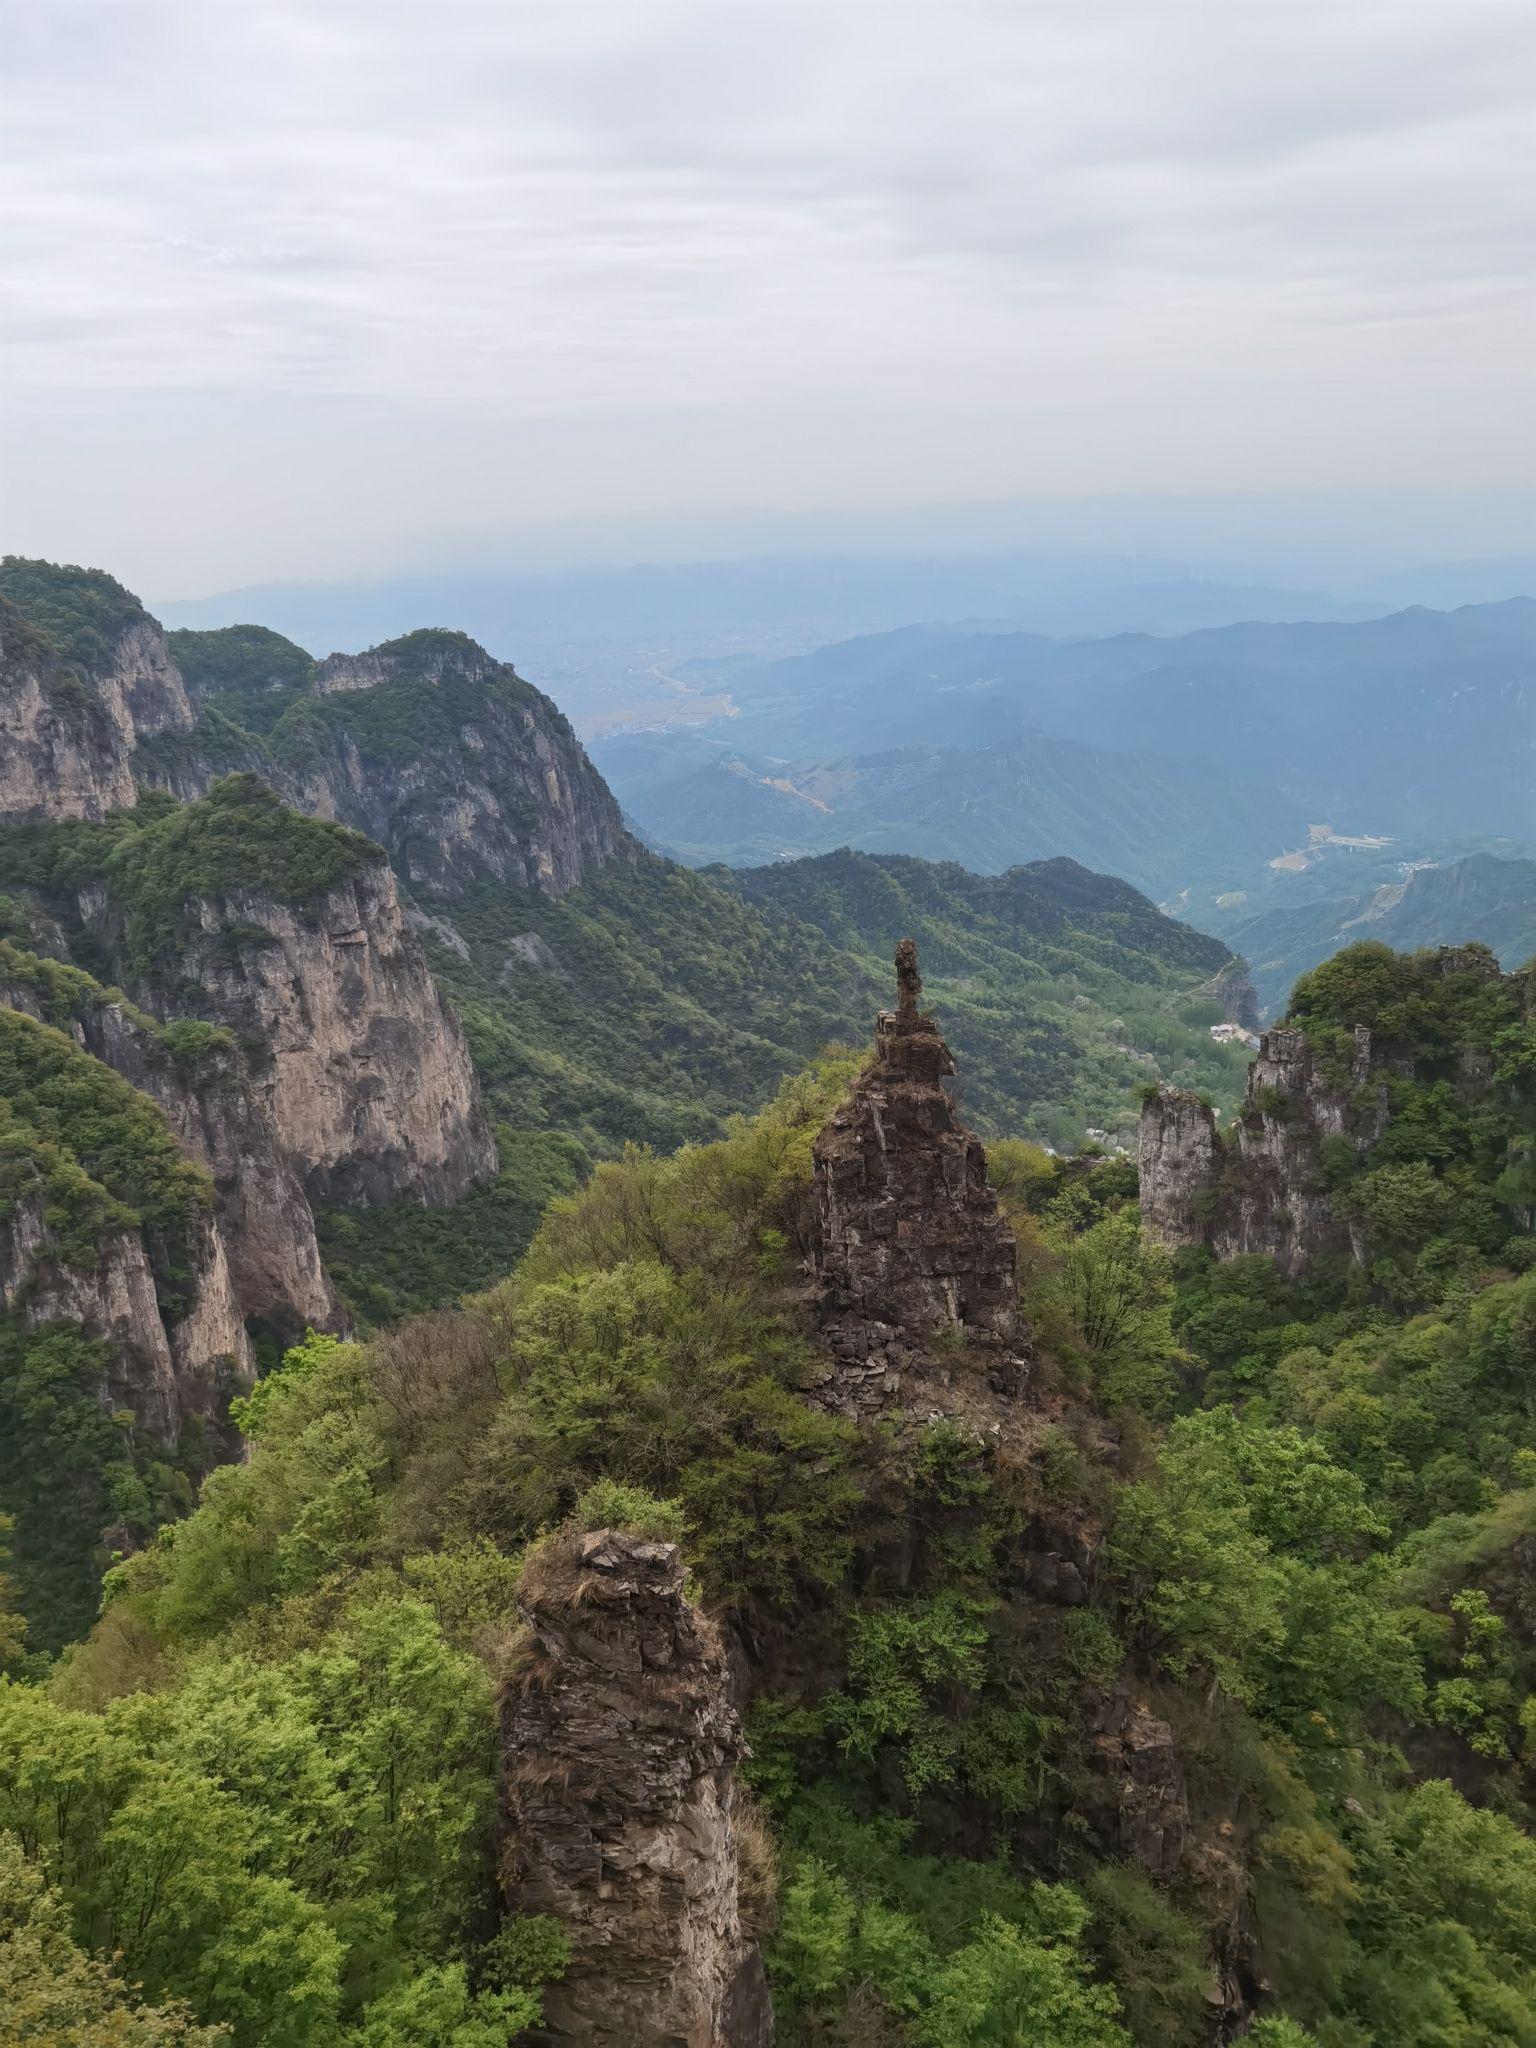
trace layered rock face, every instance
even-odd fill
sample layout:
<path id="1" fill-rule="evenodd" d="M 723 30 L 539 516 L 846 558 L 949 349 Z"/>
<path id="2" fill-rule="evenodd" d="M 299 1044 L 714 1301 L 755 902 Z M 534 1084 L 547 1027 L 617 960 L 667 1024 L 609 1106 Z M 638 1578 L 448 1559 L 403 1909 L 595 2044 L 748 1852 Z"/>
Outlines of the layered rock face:
<path id="1" fill-rule="evenodd" d="M 0 599 L 0 819 L 17 822 L 50 819 L 99 819 L 110 809 L 134 802 L 135 790 L 129 759 L 132 747 L 100 698 L 29 628 L 11 606 Z"/>
<path id="2" fill-rule="evenodd" d="M 310 1199 L 343 1205 L 376 1203 L 404 1197 L 435 1205 L 450 1203 L 496 1170 L 496 1154 L 461 1025 L 439 996 L 417 939 L 404 925 L 392 872 L 380 858 L 299 906 L 260 889 L 235 889 L 184 905 L 180 954 L 173 966 L 145 978 L 140 991 L 147 1007 L 164 1017 L 194 1017 L 229 1028 L 246 1051 L 260 1116 Z"/>
<path id="3" fill-rule="evenodd" d="M 195 718 L 183 678 L 170 657 L 161 628 L 146 613 L 121 629 L 106 660 L 92 666 L 91 683 L 129 748 L 163 733 L 191 731 Z"/>
<path id="4" fill-rule="evenodd" d="M 1015 1337 L 1015 1241 L 987 1183 L 984 1147 L 960 1121 L 942 1084 L 956 1069 L 935 1021 L 917 1008 L 921 985 L 914 943 L 904 939 L 897 951 L 898 1007 L 877 1019 L 875 1056 L 822 1129 L 814 1144 L 815 1271 L 826 1309 L 824 1336 L 839 1366 L 829 1398 L 852 1413 L 879 1406 L 897 1393 L 901 1368 L 907 1356 L 950 1331 L 1002 1349 Z"/>
<path id="5" fill-rule="evenodd" d="M 8 1070 L 29 1073 L 21 1086 L 22 1122 L 6 1117 L 5 1200 L 0 1205 L 0 1306 L 29 1330 L 67 1321 L 107 1348 L 101 1397 L 106 1407 L 131 1411 L 141 1429 L 172 1443 L 187 1417 L 214 1415 L 229 1392 L 251 1383 L 253 1361 L 221 1231 L 213 1213 L 211 1190 L 190 1182 L 172 1221 L 146 1226 L 122 1203 L 104 1208 L 107 1220 L 92 1234 L 71 1220 L 70 1211 L 94 1183 L 83 1164 L 49 1137 L 56 1080 L 62 1075 L 65 1096 L 87 1083 L 95 1091 L 93 1113 L 102 1129 L 133 1099 L 126 1085 L 102 1075 L 98 1090 L 96 1064 L 45 1023 L 2 1011 Z"/>
<path id="6" fill-rule="evenodd" d="M 630 846 L 616 803 L 568 725 L 549 700 L 461 634 L 414 635 L 361 656 L 332 656 L 317 669 L 316 694 L 344 700 L 330 719 L 331 741 L 323 756 L 295 784 L 302 806 L 365 831 L 387 848 L 399 874 L 417 892 L 451 898 L 483 880 L 559 895 Z M 369 736 L 376 709 L 409 689 L 426 695 L 429 715 L 420 746 L 403 752 L 374 744 Z"/>
<path id="7" fill-rule="evenodd" d="M 0 820 L 97 819 L 136 800 L 133 754 L 141 739 L 191 729 L 195 718 L 182 680 L 153 621 L 141 614 L 115 631 L 104 653 L 89 663 L 67 661 L 8 601 L 0 598 Z"/>
<path id="8" fill-rule="evenodd" d="M 402 878 L 417 892 L 451 898 L 483 880 L 559 895 L 611 859 L 634 857 L 617 805 L 560 711 L 547 698 L 461 633 L 417 632 L 357 656 L 335 655 L 311 669 L 307 686 L 316 703 L 293 707 L 267 738 L 223 712 L 200 712 L 156 622 L 111 579 L 37 564 L 49 586 L 37 621 L 0 599 L 0 821 L 99 817 L 133 804 L 144 787 L 192 800 L 233 770 L 251 772 L 300 810 L 362 830 L 385 846 Z M 90 660 L 71 660 L 36 627 L 50 605 L 100 597 L 99 582 L 111 589 L 115 610 L 105 635 L 92 632 Z"/>
<path id="9" fill-rule="evenodd" d="M 1139 1158 L 1142 1221 L 1153 1236 L 1169 1246 L 1207 1244 L 1219 1257 L 1262 1253 L 1291 1275 L 1300 1275 L 1320 1256 L 1360 1257 L 1363 1249 L 1348 1223 L 1335 1214 L 1321 1172 L 1321 1148 L 1326 1139 L 1342 1139 L 1361 1154 L 1378 1138 L 1387 1115 L 1383 1065 L 1374 1058 L 1370 1031 L 1357 1026 L 1348 1086 L 1330 1081 L 1300 1029 L 1278 1028 L 1265 1033 L 1248 1078 L 1244 1104 L 1228 1146 L 1221 1140 L 1212 1111 L 1190 1093 L 1164 1088 L 1146 1102 L 1140 1123 Z"/>
<path id="10" fill-rule="evenodd" d="M 683 1566 L 675 1547 L 605 1531 L 552 1542 L 530 1562 L 518 1598 L 528 1638 L 520 1669 L 505 1691 L 502 1709 L 503 1884 L 509 1909 L 558 1915 L 572 1946 L 571 1966 L 544 1994 L 549 2038 L 596 2048 L 765 2048 L 773 2033 L 771 2008 L 758 1952 L 741 1930 L 732 1769 L 745 1752 L 719 1634 L 685 1597 Z"/>
<path id="11" fill-rule="evenodd" d="M 153 1021 L 80 975 L 71 977 L 82 990 L 67 1016 L 53 1018 L 81 1047 L 155 1102 L 186 1153 L 211 1174 L 216 1214 L 240 1315 L 265 1325 L 283 1342 L 297 1341 L 308 1327 L 337 1332 L 346 1319 L 324 1270 L 309 1202 L 278 1141 L 269 1105 L 250 1084 L 243 1058 L 235 1044 L 208 1047 L 192 1061 L 175 1059 Z M 38 967 L 15 949 L 0 945 L 0 1004 L 42 1020 L 51 1006 Z"/>
<path id="12" fill-rule="evenodd" d="M 222 1240 L 209 1220 L 191 1245 L 188 1312 L 170 1321 L 163 1313 L 149 1256 L 139 1232 L 125 1229 L 102 1238 L 94 1260 L 84 1266 L 65 1261 L 49 1222 L 45 1197 L 36 1194 L 14 1204 L 0 1223 L 0 1302 L 30 1330 L 58 1322 L 78 1322 L 86 1336 L 108 1347 L 107 1371 L 100 1393 L 104 1408 L 131 1412 L 139 1428 L 165 1443 L 174 1443 L 185 1418 L 213 1415 L 223 1394 L 249 1385 L 253 1374 L 249 1345 L 234 1297 Z"/>
<path id="13" fill-rule="evenodd" d="M 201 794 L 222 774 L 238 769 L 254 773 L 297 809 L 363 831 L 386 848 L 398 873 L 416 894 L 452 898 L 487 880 L 558 895 L 612 859 L 634 855 L 616 803 L 563 716 L 547 698 L 461 633 L 432 631 L 410 634 L 360 655 L 334 655 L 314 666 L 306 685 L 316 703 L 293 705 L 264 740 L 222 716 L 205 715 L 190 738 L 172 747 L 148 748 L 134 762 L 139 780 L 185 799 Z"/>

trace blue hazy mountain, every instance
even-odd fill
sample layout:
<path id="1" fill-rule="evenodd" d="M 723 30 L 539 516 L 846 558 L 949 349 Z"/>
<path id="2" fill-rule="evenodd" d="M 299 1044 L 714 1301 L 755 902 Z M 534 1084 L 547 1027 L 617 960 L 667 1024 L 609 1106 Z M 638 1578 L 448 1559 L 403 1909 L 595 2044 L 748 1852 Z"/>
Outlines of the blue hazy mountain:
<path id="1" fill-rule="evenodd" d="M 1011 743 L 1030 731 L 1121 751 L 1207 763 L 1234 781 L 1271 786 L 1317 821 L 1393 836 L 1474 831 L 1536 838 L 1536 600 L 1519 598 L 1442 613 L 1414 608 L 1370 621 L 1236 624 L 1170 638 L 1135 633 L 1078 642 L 927 626 L 858 639 L 731 675 L 738 711 L 729 736 L 740 751 L 803 760 L 931 742 L 968 748 Z"/>
<path id="2" fill-rule="evenodd" d="M 692 864 L 750 865 L 845 847 L 878 853 L 909 853 L 993 874 L 1023 862 L 1064 856 L 1122 877 L 1159 898 L 1190 887 L 1218 895 L 1307 835 L 1304 813 L 1276 792 L 1172 757 L 1124 754 L 1065 739 L 1026 734 L 992 746 L 967 748 L 923 744 L 814 762 L 748 755 L 706 735 L 633 732 L 594 743 L 590 752 L 630 817 L 651 842 Z"/>

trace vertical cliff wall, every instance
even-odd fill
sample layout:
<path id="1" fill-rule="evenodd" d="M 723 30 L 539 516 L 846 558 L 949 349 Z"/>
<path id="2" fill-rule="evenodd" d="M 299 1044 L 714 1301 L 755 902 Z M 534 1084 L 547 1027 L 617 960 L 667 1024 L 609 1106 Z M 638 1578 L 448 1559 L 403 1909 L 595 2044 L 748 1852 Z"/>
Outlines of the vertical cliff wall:
<path id="1" fill-rule="evenodd" d="M 351 874 L 296 904 L 265 888 L 235 887 L 187 897 L 180 905 L 175 958 L 136 977 L 135 992 L 159 1016 L 196 1018 L 228 1028 L 246 1051 L 253 1088 L 282 1153 L 311 1199 L 339 1204 L 372 1203 L 407 1197 L 431 1204 L 450 1203 L 495 1170 L 496 1155 L 461 1025 L 441 999 L 415 935 L 404 924 L 390 867 L 379 857 L 362 863 Z"/>
<path id="2" fill-rule="evenodd" d="M 317 668 L 313 689 L 321 705 L 295 707 L 272 733 L 273 758 L 298 776 L 297 792 L 304 807 L 362 829 L 386 847 L 399 874 L 417 893 L 453 897 L 482 880 L 559 895 L 609 860 L 632 853 L 616 803 L 561 713 L 549 699 L 463 634 L 420 631 L 359 656 L 334 655 Z"/>
<path id="3" fill-rule="evenodd" d="M 196 719 L 188 694 L 159 628 L 131 593 L 101 572 L 7 557 L 0 561 L 0 819 L 96 819 L 135 800 L 133 754 L 141 741 L 191 729 Z"/>
<path id="4" fill-rule="evenodd" d="M 142 1429 L 172 1443 L 186 1418 L 215 1414 L 224 1395 L 250 1382 L 253 1361 L 208 1178 L 183 1158 L 165 1122 L 146 1098 L 53 1027 L 10 1008 L 0 1008 L 0 1135 L 4 1140 L 0 1190 L 0 1302 L 28 1329 L 69 1321 L 108 1348 L 102 1404 L 131 1412 Z"/>
<path id="5" fill-rule="evenodd" d="M 732 1768 L 745 1752 L 718 1633 L 685 1596 L 683 1567 L 675 1546 L 605 1532 L 555 1539 L 530 1559 L 518 1597 L 526 1638 L 519 1670 L 505 1691 L 502 1712 L 503 1882 L 512 1910 L 557 1914 L 572 1945 L 570 1968 L 544 1995 L 552 2039 L 608 2048 L 767 2048 L 773 2021 L 760 1958 L 740 1927 Z"/>
<path id="6" fill-rule="evenodd" d="M 244 1057 L 231 1034 L 214 1030 L 181 1045 L 146 1013 L 78 970 L 0 940 L 0 1004 L 53 1024 L 156 1104 L 187 1155 L 211 1175 L 217 1218 L 241 1315 L 262 1324 L 284 1342 L 297 1340 L 307 1327 L 330 1330 L 343 1328 L 345 1319 L 324 1270 L 309 1202 L 279 1142 L 266 1099 L 251 1084 Z"/>
<path id="7" fill-rule="evenodd" d="M 0 599 L 0 816 L 7 820 L 98 819 L 109 810 L 134 802 L 135 788 L 130 765 L 131 744 L 105 704 L 11 606 Z"/>
<path id="8" fill-rule="evenodd" d="M 1147 1099 L 1138 1132 L 1142 1222 L 1154 1237 L 1171 1246 L 1206 1244 L 1220 1257 L 1254 1253 L 1271 1257 L 1287 1274 L 1301 1274 L 1320 1256 L 1360 1257 L 1363 1249 L 1350 1225 L 1334 1211 L 1323 1172 L 1323 1145 L 1332 1138 L 1362 1156 L 1379 1136 L 1386 1117 L 1385 1064 L 1374 1055 L 1371 1032 L 1362 1026 L 1355 1030 L 1353 1056 L 1347 1078 L 1331 1074 L 1298 1028 L 1278 1028 L 1265 1033 L 1248 1077 L 1243 1108 L 1225 1141 L 1210 1109 L 1189 1093 L 1163 1088 Z"/>

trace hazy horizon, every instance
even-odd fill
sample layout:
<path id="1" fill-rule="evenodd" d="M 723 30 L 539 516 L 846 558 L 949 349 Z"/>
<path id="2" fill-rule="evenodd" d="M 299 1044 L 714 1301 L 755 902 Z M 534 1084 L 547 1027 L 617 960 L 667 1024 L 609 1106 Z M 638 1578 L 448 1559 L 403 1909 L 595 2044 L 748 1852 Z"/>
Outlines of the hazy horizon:
<path id="1" fill-rule="evenodd" d="M 575 8 L 325 4 L 211 7 L 182 0 L 0 0 L 5 47 L 3 546 L 106 566 L 160 600 L 277 580 L 908 546 L 1038 548 L 1054 525 L 1069 548 L 1204 556 L 1233 525 L 1229 555 L 1291 581 L 1306 557 L 1408 562 L 1533 549 L 1536 17 L 1522 0 L 1308 0 L 1279 14 L 1196 0 L 1107 0 L 1102 7 L 585 5 Z"/>

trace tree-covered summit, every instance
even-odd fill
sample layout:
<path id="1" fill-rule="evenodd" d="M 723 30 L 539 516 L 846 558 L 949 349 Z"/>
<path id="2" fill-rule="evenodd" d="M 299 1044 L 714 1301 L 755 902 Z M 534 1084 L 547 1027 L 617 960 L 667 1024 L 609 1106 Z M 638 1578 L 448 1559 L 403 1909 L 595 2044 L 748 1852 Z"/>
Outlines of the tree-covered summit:
<path id="1" fill-rule="evenodd" d="M 10 555 L 0 558 L 0 593 L 65 659 L 91 670 L 106 662 L 123 630 L 149 618 L 139 599 L 103 570 Z"/>

